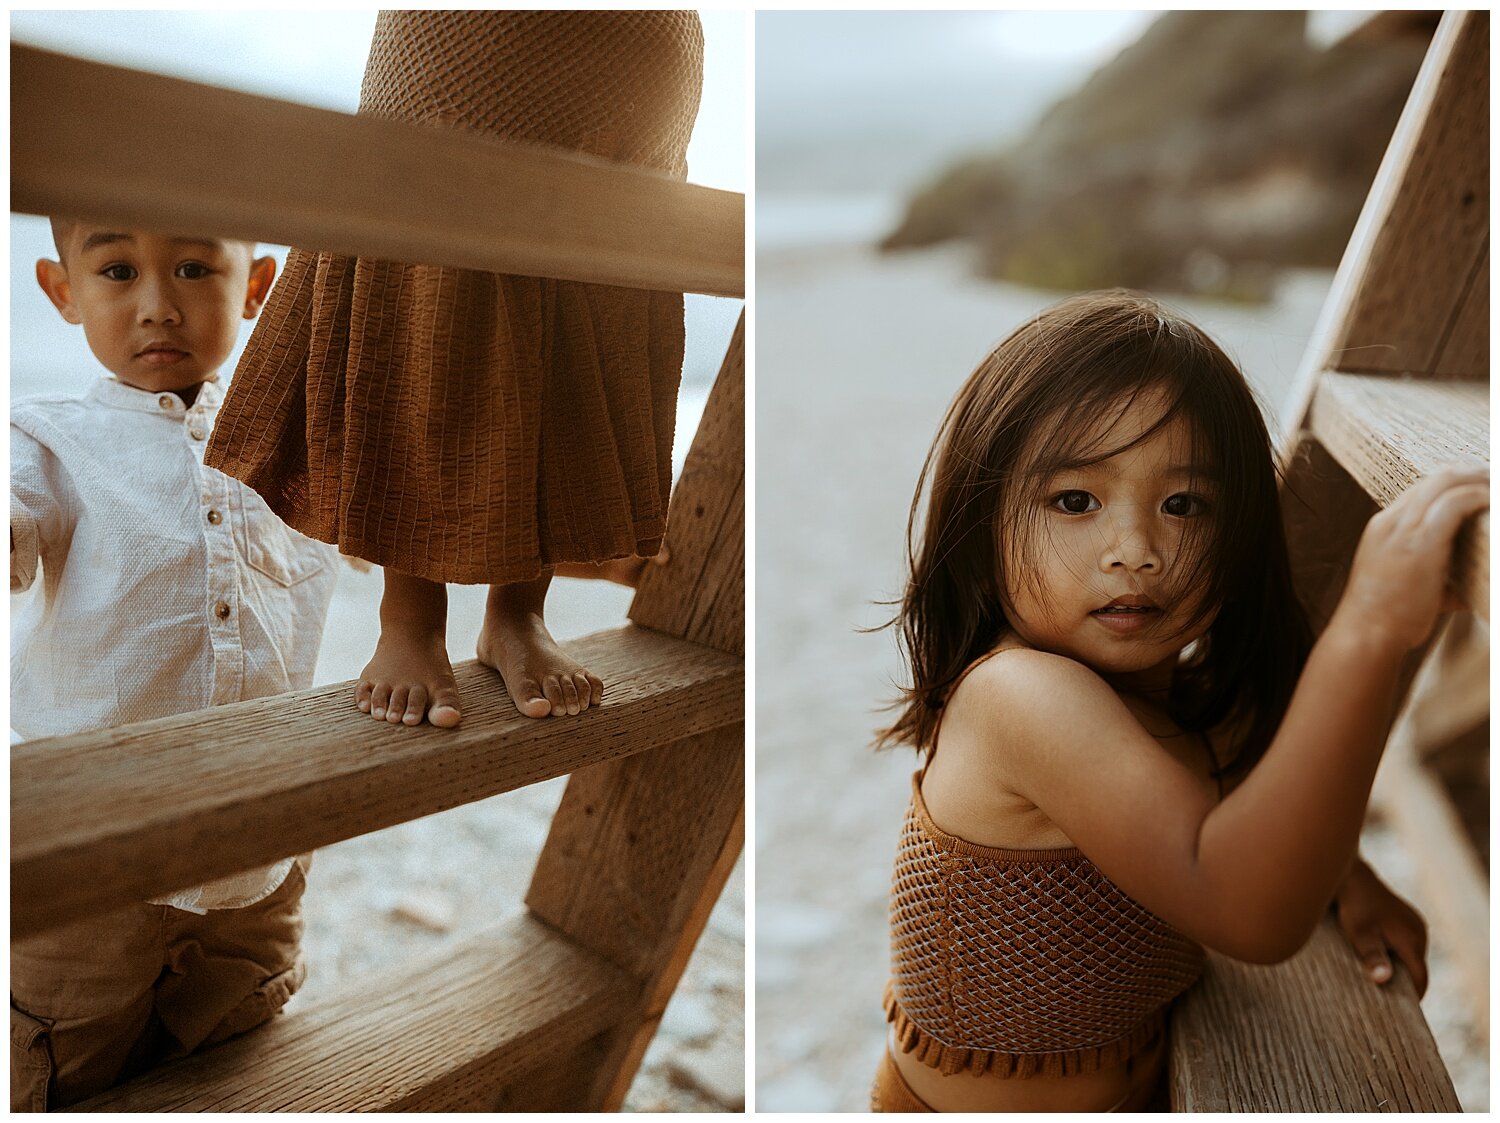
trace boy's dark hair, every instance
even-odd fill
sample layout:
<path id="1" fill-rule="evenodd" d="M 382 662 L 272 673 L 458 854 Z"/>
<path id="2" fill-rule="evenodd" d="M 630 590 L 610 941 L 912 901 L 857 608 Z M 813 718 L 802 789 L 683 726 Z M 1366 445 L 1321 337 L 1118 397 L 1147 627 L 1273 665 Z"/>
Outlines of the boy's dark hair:
<path id="1" fill-rule="evenodd" d="M 1046 478 L 1063 469 L 1101 462 L 1150 437 L 1179 415 L 1189 422 L 1195 463 L 1213 474 L 1216 496 L 1206 517 L 1194 520 L 1191 532 L 1201 536 L 1184 571 L 1170 575 L 1176 587 L 1200 595 L 1197 623 L 1212 615 L 1213 622 L 1180 664 L 1168 705 L 1173 718 L 1188 731 L 1205 732 L 1230 719 L 1243 734 L 1220 770 L 1236 771 L 1254 763 L 1275 734 L 1311 646 L 1310 630 L 1294 592 L 1282 526 L 1270 440 L 1259 407 L 1237 366 L 1201 330 L 1140 293 L 1115 290 L 1078 295 L 1054 305 L 1017 329 L 980 364 L 953 400 L 922 470 L 908 521 L 909 578 L 894 620 L 912 679 L 896 703 L 898 718 L 879 737 L 879 747 L 902 742 L 930 753 L 940 711 L 964 668 L 999 642 L 1009 628 L 1005 590 L 1035 571 L 1021 563 L 1036 532 Z M 1110 444 L 1111 420 L 1137 398 L 1164 403 L 1155 424 L 1126 445 Z M 924 489 L 929 493 L 925 521 L 918 523 Z"/>

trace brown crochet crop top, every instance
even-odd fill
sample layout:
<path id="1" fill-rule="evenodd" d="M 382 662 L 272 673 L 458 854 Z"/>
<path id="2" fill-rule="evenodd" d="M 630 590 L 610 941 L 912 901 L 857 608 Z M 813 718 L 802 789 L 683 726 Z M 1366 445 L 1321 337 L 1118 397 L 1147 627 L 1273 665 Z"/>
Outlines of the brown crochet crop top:
<path id="1" fill-rule="evenodd" d="M 1127 897 L 1077 849 L 1013 850 L 976 845 L 941 831 L 932 821 L 923 802 L 918 773 L 897 854 L 891 895 L 892 975 L 884 1001 L 900 1049 L 945 1072 L 995 1073 L 1003 1076 L 1068 1075 L 1092 1071 L 1123 1060 L 1149 1045 L 1163 1026 L 1167 1004 L 1199 978 L 1203 964 L 1203 949 Z"/>

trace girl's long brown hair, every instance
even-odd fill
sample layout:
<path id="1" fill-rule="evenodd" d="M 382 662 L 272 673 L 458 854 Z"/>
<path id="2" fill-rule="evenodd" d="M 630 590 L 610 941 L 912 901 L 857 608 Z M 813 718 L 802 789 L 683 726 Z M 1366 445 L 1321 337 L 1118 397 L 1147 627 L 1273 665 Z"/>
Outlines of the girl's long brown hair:
<path id="1" fill-rule="evenodd" d="M 941 708 L 964 669 L 1003 638 L 1008 629 L 1004 592 L 1008 578 L 1028 580 L 1022 559 L 1045 478 L 1065 467 L 1097 463 L 1121 452 L 1095 424 L 1145 393 L 1165 402 L 1160 418 L 1132 445 L 1181 415 L 1193 433 L 1195 463 L 1203 463 L 1218 481 L 1213 509 L 1203 523 L 1197 557 L 1174 580 L 1200 597 L 1201 616 L 1213 621 L 1179 667 L 1168 706 L 1175 720 L 1189 731 L 1205 732 L 1230 719 L 1246 731 L 1223 771 L 1249 767 L 1269 743 L 1287 706 L 1311 644 L 1310 630 L 1293 590 L 1279 507 L 1271 444 L 1259 407 L 1238 368 L 1203 331 L 1143 295 L 1116 289 L 1073 297 L 1052 306 L 1013 332 L 975 370 L 951 404 L 920 475 L 908 522 L 908 579 L 894 621 L 911 677 L 896 703 L 898 718 L 880 737 L 880 747 L 900 743 L 931 751 Z M 928 494 L 925 520 L 919 520 L 924 491 Z"/>

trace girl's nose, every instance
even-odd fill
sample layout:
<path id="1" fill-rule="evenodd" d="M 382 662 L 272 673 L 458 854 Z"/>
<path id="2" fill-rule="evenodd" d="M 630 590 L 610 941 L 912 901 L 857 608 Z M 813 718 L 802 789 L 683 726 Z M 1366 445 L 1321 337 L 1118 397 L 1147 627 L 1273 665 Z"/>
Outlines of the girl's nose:
<path id="1" fill-rule="evenodd" d="M 1125 517 L 1115 519 L 1109 524 L 1107 541 L 1100 557 L 1101 570 L 1107 573 L 1121 571 L 1159 573 L 1162 567 L 1162 559 L 1145 520 Z"/>

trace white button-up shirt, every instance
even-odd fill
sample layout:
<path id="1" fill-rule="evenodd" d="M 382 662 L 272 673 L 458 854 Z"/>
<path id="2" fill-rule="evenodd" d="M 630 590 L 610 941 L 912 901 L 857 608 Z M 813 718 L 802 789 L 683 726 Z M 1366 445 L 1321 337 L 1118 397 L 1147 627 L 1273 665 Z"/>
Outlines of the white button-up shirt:
<path id="1" fill-rule="evenodd" d="M 13 402 L 11 426 L 11 590 L 29 590 L 40 572 L 42 588 L 12 616 L 12 727 L 24 739 L 79 733 L 304 688 L 310 684 L 336 575 L 336 548 L 290 531 L 253 490 L 201 462 L 223 392 L 216 383 L 204 383 L 190 408 L 175 392 L 152 393 L 104 377 L 84 397 L 46 396 Z M 165 903 L 197 909 L 251 904 L 277 888 L 291 865 L 289 860 L 178 894 Z"/>

